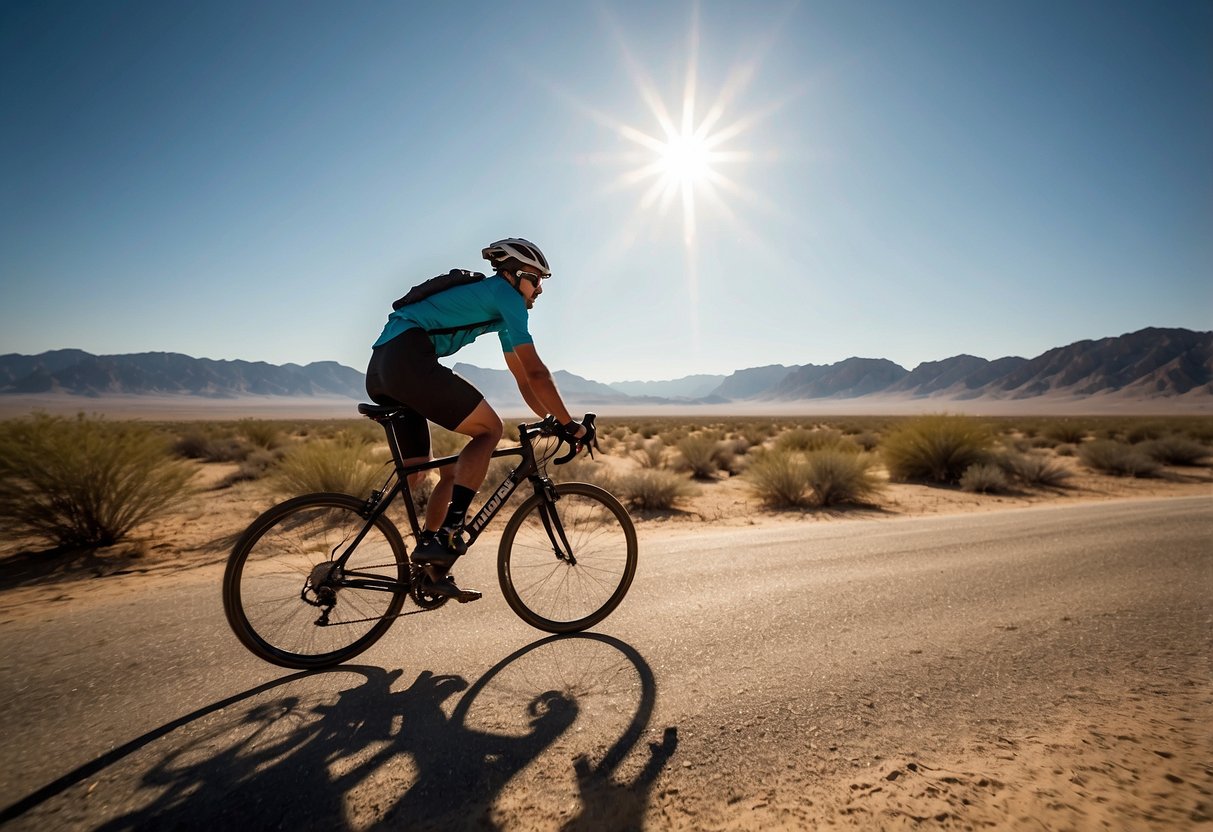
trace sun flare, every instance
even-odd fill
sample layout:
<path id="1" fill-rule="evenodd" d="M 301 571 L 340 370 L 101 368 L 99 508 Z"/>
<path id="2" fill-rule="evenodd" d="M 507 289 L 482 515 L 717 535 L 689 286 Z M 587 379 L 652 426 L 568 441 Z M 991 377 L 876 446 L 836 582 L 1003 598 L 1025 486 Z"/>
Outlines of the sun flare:
<path id="1" fill-rule="evenodd" d="M 711 170 L 711 154 L 707 144 L 701 136 L 692 133 L 675 135 L 668 138 L 661 152 L 660 161 L 664 169 L 662 176 L 680 185 L 685 184 L 694 185 L 707 179 Z"/>

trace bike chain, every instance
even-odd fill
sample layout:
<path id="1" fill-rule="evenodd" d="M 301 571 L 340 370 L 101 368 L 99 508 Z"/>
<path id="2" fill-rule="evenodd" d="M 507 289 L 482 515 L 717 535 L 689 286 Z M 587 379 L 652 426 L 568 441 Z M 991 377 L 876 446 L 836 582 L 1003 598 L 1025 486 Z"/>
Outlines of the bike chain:
<path id="1" fill-rule="evenodd" d="M 433 607 L 420 607 L 414 610 L 401 612 L 395 614 L 389 617 L 394 620 L 400 617 L 435 611 L 443 605 Z M 342 621 L 336 624 L 326 624 L 323 626 L 339 626 L 383 620 L 389 616 L 376 616 L 359 619 L 355 619 L 346 621 Z M 377 565 L 371 565 L 359 568 L 370 569 L 394 567 L 397 563 L 393 563 Z M 410 590 L 407 594 L 410 599 L 416 605 L 416 601 L 413 597 L 413 593 L 410 584 Z M 414 578 L 410 573 L 410 581 Z M 409 568 L 412 569 L 411 563 Z"/>

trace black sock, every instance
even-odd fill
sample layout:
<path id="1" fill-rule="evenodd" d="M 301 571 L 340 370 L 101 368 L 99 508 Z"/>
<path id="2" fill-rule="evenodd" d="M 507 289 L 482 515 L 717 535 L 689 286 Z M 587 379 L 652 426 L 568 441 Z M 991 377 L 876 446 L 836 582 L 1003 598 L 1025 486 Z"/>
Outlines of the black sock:
<path id="1" fill-rule="evenodd" d="M 461 485 L 455 484 L 452 491 L 452 499 L 443 526 L 453 528 L 462 526 L 466 513 L 475 494 L 475 490 Z"/>

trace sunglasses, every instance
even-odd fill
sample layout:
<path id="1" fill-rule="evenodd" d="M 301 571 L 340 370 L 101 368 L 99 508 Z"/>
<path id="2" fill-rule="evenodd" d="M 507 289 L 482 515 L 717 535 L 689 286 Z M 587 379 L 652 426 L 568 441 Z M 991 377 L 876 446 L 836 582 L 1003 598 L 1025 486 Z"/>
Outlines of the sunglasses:
<path id="1" fill-rule="evenodd" d="M 526 271 L 519 270 L 515 272 L 519 279 L 524 279 L 532 283 L 533 285 L 538 286 L 539 282 L 548 276 Z"/>

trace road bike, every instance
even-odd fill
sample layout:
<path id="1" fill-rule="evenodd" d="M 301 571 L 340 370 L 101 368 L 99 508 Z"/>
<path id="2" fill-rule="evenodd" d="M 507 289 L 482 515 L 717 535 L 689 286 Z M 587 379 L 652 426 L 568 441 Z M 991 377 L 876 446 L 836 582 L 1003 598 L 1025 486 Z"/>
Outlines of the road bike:
<path id="1" fill-rule="evenodd" d="M 223 603 L 228 622 L 243 645 L 260 658 L 280 666 L 306 669 L 332 666 L 360 654 L 382 637 L 399 616 L 437 609 L 451 599 L 430 591 L 434 584 L 425 570 L 411 561 L 402 534 L 385 513 L 393 502 L 402 497 L 414 541 L 421 532 L 408 475 L 455 463 L 457 455 L 406 466 L 398 440 L 403 409 L 363 404 L 357 410 L 384 427 L 392 459 L 384 486 L 364 498 L 341 493 L 312 493 L 290 499 L 265 511 L 243 532 L 229 557 L 223 583 Z M 582 631 L 603 621 L 623 600 L 635 575 L 638 553 L 635 528 L 623 505 L 605 489 L 588 483 L 554 483 L 546 474 L 546 465 L 566 442 L 554 417 L 519 426 L 519 446 L 494 451 L 492 457 L 521 456 L 520 462 L 491 493 L 466 527 L 468 550 L 524 480 L 534 491 L 509 518 L 498 546 L 498 581 L 506 602 L 525 623 L 551 633 Z M 536 452 L 536 439 L 556 437 L 552 449 Z M 464 590 L 454 601 L 478 600 L 480 593 Z M 579 450 L 575 445 L 557 463 L 569 461 Z M 595 414 L 586 414 L 585 423 L 593 431 Z M 408 598 L 419 609 L 401 612 Z"/>

